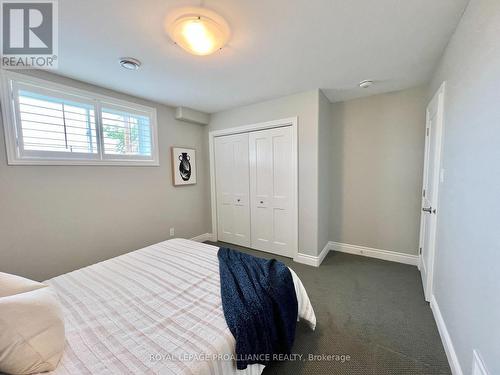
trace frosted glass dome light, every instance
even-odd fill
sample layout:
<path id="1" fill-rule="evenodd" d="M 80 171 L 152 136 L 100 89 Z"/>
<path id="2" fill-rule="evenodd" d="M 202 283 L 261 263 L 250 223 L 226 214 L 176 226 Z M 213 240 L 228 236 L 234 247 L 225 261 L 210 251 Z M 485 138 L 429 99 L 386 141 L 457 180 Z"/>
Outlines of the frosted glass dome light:
<path id="1" fill-rule="evenodd" d="M 204 8 L 189 8 L 186 13 L 171 15 L 167 20 L 166 25 L 166 30 L 171 39 L 178 45 L 189 53 L 202 56 L 211 54 L 225 46 L 229 39 L 230 33 L 229 25 L 222 17 Z"/>

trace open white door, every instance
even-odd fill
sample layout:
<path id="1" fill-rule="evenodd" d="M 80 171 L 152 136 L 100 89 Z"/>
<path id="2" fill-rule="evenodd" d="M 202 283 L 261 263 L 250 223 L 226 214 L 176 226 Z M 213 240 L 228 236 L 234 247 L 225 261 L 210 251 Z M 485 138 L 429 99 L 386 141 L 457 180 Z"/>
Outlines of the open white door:
<path id="1" fill-rule="evenodd" d="M 425 298 L 428 302 L 432 295 L 433 270 L 436 247 L 436 229 L 438 216 L 439 212 L 438 207 L 438 195 L 439 185 L 444 176 L 444 172 L 441 167 L 441 148 L 444 123 L 444 106 L 445 84 L 444 82 L 427 107 L 427 114 L 424 170 L 422 196 L 422 205 L 420 235 L 420 269 L 424 290 Z"/>

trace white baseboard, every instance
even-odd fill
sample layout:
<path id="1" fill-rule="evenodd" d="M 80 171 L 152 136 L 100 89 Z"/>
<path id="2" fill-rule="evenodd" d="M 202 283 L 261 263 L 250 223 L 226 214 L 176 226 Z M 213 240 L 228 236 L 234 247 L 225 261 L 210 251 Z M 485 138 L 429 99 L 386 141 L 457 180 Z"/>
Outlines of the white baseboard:
<path id="1" fill-rule="evenodd" d="M 314 256 L 306 254 L 301 253 L 297 253 L 293 260 L 296 262 L 316 267 L 319 267 L 322 262 L 328 253 L 331 249 L 330 246 L 330 242 L 328 242 L 322 250 L 318 256 Z"/>
<path id="2" fill-rule="evenodd" d="M 319 257 L 317 256 L 313 256 L 306 254 L 301 253 L 297 253 L 297 254 L 293 259 L 295 262 L 308 265 L 311 266 L 318 267 L 319 265 Z"/>
<path id="3" fill-rule="evenodd" d="M 445 323 L 437 302 L 433 294 L 430 299 L 430 306 L 432 310 L 438 329 L 450 366 L 453 375 L 463 375 L 461 367 L 450 336 Z"/>
<path id="4" fill-rule="evenodd" d="M 328 242 L 318 256 L 318 266 L 320 265 L 328 253 L 332 250 L 331 248 L 331 244 L 332 243 Z"/>
<path id="5" fill-rule="evenodd" d="M 412 265 L 418 266 L 419 260 L 419 256 L 378 249 L 329 241 L 324 247 L 318 256 L 301 253 L 297 253 L 293 260 L 296 262 L 316 267 L 319 267 L 329 251 L 336 251 L 359 255 Z M 205 233 L 192 238 L 190 239 L 198 242 L 211 241 L 216 241 L 215 236 L 211 233 Z"/>
<path id="6" fill-rule="evenodd" d="M 325 246 L 318 256 L 314 256 L 306 254 L 299 253 L 294 257 L 294 261 L 300 263 L 316 267 L 319 267 L 329 251 L 336 251 L 369 257 L 406 264 L 418 266 L 419 262 L 419 256 L 372 248 L 329 241 Z"/>
<path id="7" fill-rule="evenodd" d="M 190 239 L 193 241 L 200 242 L 210 241 L 214 241 L 213 240 L 214 237 L 212 233 L 205 233 L 200 235 L 199 235 Z"/>
<path id="8" fill-rule="evenodd" d="M 416 255 L 405 254 L 392 251 L 378 249 L 361 246 L 342 243 L 334 242 L 329 242 L 329 246 L 331 250 L 352 254 L 360 255 L 384 260 L 402 263 L 411 265 L 418 266 L 419 261 L 419 257 Z"/>

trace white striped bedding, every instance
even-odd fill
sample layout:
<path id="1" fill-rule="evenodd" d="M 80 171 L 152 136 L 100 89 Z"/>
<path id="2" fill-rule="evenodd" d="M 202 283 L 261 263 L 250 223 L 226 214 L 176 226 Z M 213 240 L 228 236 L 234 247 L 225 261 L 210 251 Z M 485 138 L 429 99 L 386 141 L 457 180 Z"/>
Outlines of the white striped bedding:
<path id="1" fill-rule="evenodd" d="M 259 375 L 265 366 L 253 365 L 242 371 L 236 369 L 234 360 L 229 357 L 235 351 L 235 341 L 225 321 L 221 302 L 217 247 L 182 239 L 172 239 L 45 281 L 58 293 L 65 314 L 66 334 L 66 348 L 58 368 L 50 374 L 172 374 Z M 313 329 L 317 321 L 306 291 L 296 275 L 292 270 L 299 306 L 299 317 L 307 321 Z"/>

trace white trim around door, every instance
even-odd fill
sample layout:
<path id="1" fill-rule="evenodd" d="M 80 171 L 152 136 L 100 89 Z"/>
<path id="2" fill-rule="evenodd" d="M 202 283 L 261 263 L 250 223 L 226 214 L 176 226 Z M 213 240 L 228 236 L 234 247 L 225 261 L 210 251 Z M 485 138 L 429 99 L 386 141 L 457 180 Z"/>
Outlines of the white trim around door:
<path id="1" fill-rule="evenodd" d="M 217 225 L 217 200 L 215 170 L 215 149 L 214 144 L 216 136 L 217 137 L 245 133 L 282 127 L 290 126 L 292 131 L 292 145 L 293 185 L 293 205 L 292 212 L 294 227 L 294 239 L 293 250 L 294 258 L 298 251 L 298 137 L 297 135 L 298 117 L 291 117 L 272 121 L 253 124 L 219 130 L 209 131 L 209 149 L 210 171 L 211 204 L 212 224 L 212 234 L 216 242 L 218 230 Z"/>

